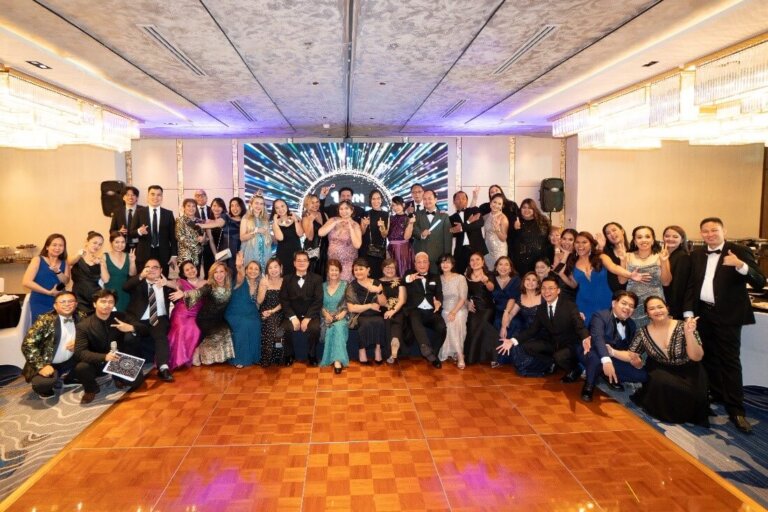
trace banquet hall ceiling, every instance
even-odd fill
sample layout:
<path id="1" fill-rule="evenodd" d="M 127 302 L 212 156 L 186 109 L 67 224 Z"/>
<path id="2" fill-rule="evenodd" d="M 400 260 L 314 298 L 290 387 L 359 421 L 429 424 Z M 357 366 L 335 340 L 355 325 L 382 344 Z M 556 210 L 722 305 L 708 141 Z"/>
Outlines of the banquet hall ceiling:
<path id="1" fill-rule="evenodd" d="M 768 2 L 761 0 L 176 0 L 0 0 L 0 63 L 139 118 L 142 137 L 187 136 L 371 137 L 439 135 L 531 134 L 550 133 L 550 117 L 768 30 Z M 26 61 L 40 61 L 53 69 L 40 70 Z"/>

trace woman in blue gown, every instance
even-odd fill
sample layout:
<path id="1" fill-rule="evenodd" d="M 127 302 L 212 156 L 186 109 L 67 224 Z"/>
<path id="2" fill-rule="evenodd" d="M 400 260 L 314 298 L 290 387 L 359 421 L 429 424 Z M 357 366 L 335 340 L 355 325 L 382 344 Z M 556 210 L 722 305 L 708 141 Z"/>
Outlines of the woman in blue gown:
<path id="1" fill-rule="evenodd" d="M 239 368 L 259 363 L 261 359 L 261 322 L 257 299 L 261 270 L 257 261 L 252 261 L 243 269 L 243 254 L 238 254 L 236 264 L 238 270 L 237 283 L 224 316 L 231 328 L 235 355 L 229 362 Z"/>
<path id="2" fill-rule="evenodd" d="M 70 268 L 67 262 L 66 240 L 63 235 L 55 233 L 48 236 L 38 257 L 32 259 L 26 270 L 22 280 L 22 285 L 31 291 L 30 302 L 31 318 L 32 324 L 40 314 L 52 310 L 55 295 L 62 289 L 70 279 Z"/>
<path id="3" fill-rule="evenodd" d="M 501 325 L 505 311 L 512 308 L 519 302 L 521 294 L 521 282 L 519 277 L 515 271 L 511 259 L 507 256 L 502 256 L 496 261 L 495 268 L 494 288 L 492 295 L 496 311 L 494 321 L 494 326 L 500 334 L 500 337 L 509 338 L 509 332 L 502 333 Z"/>
<path id="4" fill-rule="evenodd" d="M 335 259 L 330 259 L 327 265 L 327 280 L 323 285 L 323 307 L 322 312 L 324 327 L 324 349 L 320 366 L 325 366 L 333 364 L 335 373 L 340 375 L 343 367 L 349 366 L 349 357 L 347 349 L 348 331 L 347 314 L 345 296 L 347 283 L 340 280 L 342 267 L 341 262 Z"/>
<path id="5" fill-rule="evenodd" d="M 600 257 L 601 253 L 593 236 L 587 232 L 580 232 L 577 236 L 574 243 L 574 251 L 569 257 L 565 271 L 561 276 L 567 285 L 577 289 L 576 298 L 576 304 L 583 317 L 585 326 L 589 324 L 593 313 L 610 307 L 613 293 L 608 281 L 608 271 Z"/>

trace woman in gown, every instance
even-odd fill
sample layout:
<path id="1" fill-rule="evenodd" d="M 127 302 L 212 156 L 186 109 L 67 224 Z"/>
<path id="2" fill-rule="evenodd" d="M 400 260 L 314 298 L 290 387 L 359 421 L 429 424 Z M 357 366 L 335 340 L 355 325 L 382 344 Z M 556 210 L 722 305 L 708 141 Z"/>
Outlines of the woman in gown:
<path id="1" fill-rule="evenodd" d="M 560 274 L 564 271 L 568 258 L 574 249 L 574 243 L 578 232 L 570 227 L 561 231 L 559 238 L 558 246 L 554 248 L 554 258 L 551 266 L 552 272 L 557 278 L 561 290 L 560 297 L 566 298 L 575 304 L 576 296 L 576 290 L 567 285 Z"/>
<path id="2" fill-rule="evenodd" d="M 70 268 L 67 262 L 66 240 L 63 235 L 55 233 L 48 236 L 38 257 L 31 259 L 22 279 L 22 285 L 31 291 L 30 302 L 31 320 L 33 324 L 39 314 L 52 310 L 55 296 L 70 281 Z"/>
<path id="3" fill-rule="evenodd" d="M 214 218 L 204 223 L 198 224 L 201 228 L 209 230 L 208 244 L 211 254 L 215 257 L 217 253 L 229 249 L 231 256 L 220 261 L 226 264 L 230 271 L 230 275 L 234 275 L 235 271 L 237 248 L 240 244 L 239 232 L 241 223 L 233 221 L 226 211 L 226 206 L 222 198 L 214 198 L 211 204 L 211 209 Z"/>
<path id="4" fill-rule="evenodd" d="M 456 360 L 459 369 L 465 369 L 464 344 L 467 333 L 467 321 L 468 313 L 466 304 L 468 290 L 466 278 L 462 275 L 453 272 L 455 261 L 451 255 L 445 255 L 439 258 L 439 266 L 441 270 L 441 281 L 443 296 L 443 301 L 441 309 L 446 326 L 446 335 L 445 340 L 439 352 L 438 356 L 441 361 L 445 361 L 450 358 Z"/>
<path id="5" fill-rule="evenodd" d="M 672 277 L 671 283 L 663 288 L 665 298 L 672 318 L 683 319 L 684 306 L 683 305 L 688 281 L 690 276 L 691 268 L 690 256 L 688 250 L 688 241 L 685 231 L 679 226 L 673 225 L 665 228 L 663 234 L 663 240 L 669 255 L 669 264 Z"/>
<path id="6" fill-rule="evenodd" d="M 200 258 L 202 253 L 203 231 L 197 224 L 195 219 L 196 203 L 194 199 L 187 198 L 183 200 L 182 213 L 177 220 L 175 226 L 175 232 L 178 245 L 178 261 L 190 261 L 198 268 L 200 264 Z"/>
<path id="7" fill-rule="evenodd" d="M 509 221 L 503 212 L 504 198 L 501 194 L 496 194 L 491 198 L 490 205 L 491 210 L 489 214 L 485 216 L 484 225 L 485 243 L 489 253 L 485 255 L 485 263 L 487 268 L 494 268 L 498 259 L 508 254 L 507 239 L 509 227 Z"/>
<path id="8" fill-rule="evenodd" d="M 404 314 L 402 310 L 406 301 L 406 289 L 398 274 L 397 261 L 392 258 L 387 258 L 382 263 L 382 270 L 383 276 L 381 280 L 383 291 L 379 298 L 380 303 L 384 309 L 383 317 L 385 322 L 386 339 L 390 345 L 390 354 L 387 360 L 387 364 L 394 364 L 398 356 L 399 348 L 403 339 Z"/>
<path id="9" fill-rule="evenodd" d="M 649 321 L 643 305 L 646 298 L 653 296 L 664 298 L 663 286 L 669 285 L 673 277 L 670 270 L 669 257 L 666 247 L 662 248 L 655 238 L 655 231 L 650 226 L 637 226 L 632 233 L 632 239 L 625 261 L 627 270 L 641 273 L 651 276 L 650 280 L 646 282 L 627 281 L 624 277 L 619 277 L 619 282 L 626 282 L 626 289 L 635 293 L 638 297 L 638 305 L 635 309 L 632 317 L 639 329 L 645 326 Z"/>
<path id="10" fill-rule="evenodd" d="M 101 281 L 101 263 L 102 259 L 100 253 L 104 240 L 102 234 L 90 230 L 87 235 L 86 243 L 84 249 L 69 258 L 68 262 L 71 268 L 72 290 L 78 301 L 78 309 L 88 315 L 94 312 L 92 295 L 102 288 Z"/>
<path id="11" fill-rule="evenodd" d="M 236 265 L 238 269 L 237 283 L 232 293 L 232 297 L 225 313 L 225 318 L 231 329 L 235 356 L 228 361 L 237 368 L 241 368 L 259 363 L 261 358 L 261 320 L 257 302 L 259 284 L 261 271 L 258 262 L 252 260 L 244 269 L 242 264 L 243 258 L 241 252 L 236 259 Z"/>
<path id="12" fill-rule="evenodd" d="M 261 354 L 261 366 L 266 367 L 273 365 L 279 365 L 284 361 L 282 347 L 284 335 L 281 325 L 284 320 L 284 316 L 279 298 L 279 294 L 282 283 L 282 268 L 278 259 L 270 257 L 265 266 L 265 276 L 259 284 L 257 301 L 260 305 L 259 309 L 262 321 L 261 340 L 262 345 Z"/>
<path id="13" fill-rule="evenodd" d="M 502 324 L 504 312 L 513 308 L 519 302 L 521 293 L 521 282 L 513 266 L 511 259 L 507 256 L 502 256 L 496 261 L 495 270 L 494 287 L 492 294 L 495 307 L 494 324 L 495 329 L 500 333 L 500 337 L 508 338 L 509 336 L 506 328 L 502 330 Z M 505 325 L 509 326 L 509 322 Z"/>
<path id="14" fill-rule="evenodd" d="M 499 332 L 493 325 L 495 310 L 492 293 L 495 285 L 493 277 L 485 267 L 483 256 L 480 252 L 475 252 L 470 257 L 466 275 L 468 291 L 468 310 L 467 335 L 464 346 L 465 364 L 492 363 L 493 367 L 497 366 L 496 361 L 496 348 L 499 338 Z"/>
<path id="15" fill-rule="evenodd" d="M 387 248 L 389 257 L 395 261 L 399 273 L 398 274 L 401 278 L 407 274 L 413 267 L 413 254 L 410 242 L 415 221 L 415 216 L 409 216 L 405 214 L 403 197 L 398 196 L 394 196 L 391 202 L 392 214 L 389 220 L 389 227 L 387 232 L 387 236 L 389 243 Z"/>
<path id="16" fill-rule="evenodd" d="M 601 233 L 597 240 L 602 250 L 601 256 L 603 263 L 611 272 L 608 276 L 609 285 L 612 291 L 622 289 L 626 289 L 626 283 L 621 283 L 616 272 L 614 267 L 623 267 L 623 263 L 622 258 L 626 252 L 628 246 L 628 242 L 625 230 L 618 222 L 609 222 L 603 226 Z"/>
<path id="17" fill-rule="evenodd" d="M 314 194 L 308 194 L 304 199 L 302 212 L 302 226 L 305 236 L 304 245 L 304 249 L 308 254 L 310 261 L 309 271 L 322 276 L 325 274 L 327 257 L 328 242 L 327 238 L 319 235 L 318 231 L 328 219 L 327 215 L 320 208 L 321 204 L 319 198 Z"/>
<path id="18" fill-rule="evenodd" d="M 125 251 L 126 240 L 125 236 L 118 231 L 113 231 L 110 235 L 110 241 L 111 251 L 105 252 L 101 264 L 101 278 L 104 284 L 105 288 L 113 290 L 117 295 L 116 310 L 122 312 L 126 310 L 131 296 L 123 290 L 123 286 L 129 277 L 136 274 L 135 249 L 127 253 Z"/>
<path id="19" fill-rule="evenodd" d="M 352 203 L 346 199 L 340 203 L 338 209 L 338 217 L 331 218 L 322 226 L 318 232 L 322 236 L 327 236 L 329 241 L 328 258 L 340 260 L 342 267 L 341 279 L 348 282 L 352 281 L 353 277 L 352 269 L 353 263 L 357 258 L 358 250 L 362 244 L 362 234 L 359 224 L 351 218 L 354 211 Z"/>
<path id="20" fill-rule="evenodd" d="M 232 285 L 228 267 L 222 262 L 214 262 L 209 271 L 208 282 L 201 288 L 184 292 L 178 291 L 170 295 L 173 300 L 184 299 L 188 307 L 192 307 L 199 302 L 203 303 L 196 317 L 197 324 L 200 329 L 202 338 L 196 352 L 202 365 L 208 365 L 216 363 L 222 363 L 234 357 L 234 351 L 231 330 L 225 318 L 225 313 L 231 299 L 232 291 Z"/>
<path id="21" fill-rule="evenodd" d="M 229 216 L 231 223 L 232 230 L 230 233 L 230 247 L 233 252 L 233 259 L 236 252 L 241 252 L 240 230 L 243 216 L 246 212 L 246 207 L 244 201 L 239 197 L 233 197 L 229 202 Z"/>
<path id="22" fill-rule="evenodd" d="M 349 357 L 347 349 L 348 333 L 347 313 L 345 299 L 347 283 L 340 280 L 341 264 L 338 260 L 330 259 L 327 265 L 327 280 L 323 285 L 323 305 L 322 312 L 324 327 L 324 348 L 320 366 L 333 365 L 335 374 L 342 374 L 342 369 L 349 366 Z"/>
<path id="23" fill-rule="evenodd" d="M 520 218 L 516 220 L 513 226 L 512 256 L 515 269 L 521 273 L 526 273 L 534 269 L 535 262 L 540 258 L 546 256 L 549 241 L 548 237 L 550 225 L 548 218 L 541 212 L 533 199 L 527 198 L 520 204 Z"/>
<path id="24" fill-rule="evenodd" d="M 170 325 L 168 334 L 169 348 L 169 359 L 168 364 L 170 370 L 192 364 L 199 365 L 199 357 L 193 361 L 200 340 L 201 332 L 195 320 L 203 302 L 198 302 L 189 308 L 184 300 L 178 300 L 175 304 L 170 316 Z M 180 276 L 176 283 L 177 290 L 184 292 L 195 290 L 205 285 L 205 281 L 198 277 L 198 266 L 193 262 L 188 260 L 182 262 L 179 267 Z"/>
<path id="25" fill-rule="evenodd" d="M 244 265 L 248 265 L 251 261 L 257 261 L 262 269 L 266 269 L 266 264 L 272 253 L 272 241 L 270 233 L 270 224 L 266 212 L 265 203 L 262 196 L 254 194 L 251 198 L 249 211 L 242 218 L 240 231 L 241 249 L 243 253 L 244 260 Z"/>
<path id="26" fill-rule="evenodd" d="M 505 325 L 509 326 L 509 337 L 513 337 L 533 324 L 539 307 L 543 303 L 540 291 L 541 282 L 535 272 L 529 272 L 523 276 L 520 299 L 514 307 L 505 311 L 502 323 L 502 330 Z M 509 359 L 520 375 L 525 376 L 542 376 L 546 372 L 542 372 L 538 361 L 526 353 L 522 347 L 519 345 L 512 348 L 509 356 L 499 356 L 499 362 L 505 362 Z"/>
<path id="27" fill-rule="evenodd" d="M 287 203 L 281 199 L 277 199 L 273 202 L 272 219 L 272 228 L 274 237 L 277 241 L 277 247 L 275 256 L 279 259 L 284 270 L 293 268 L 294 253 L 301 250 L 301 238 L 304 234 L 301 221 L 295 214 L 291 213 Z"/>
<path id="28" fill-rule="evenodd" d="M 648 382 L 630 398 L 652 416 L 662 421 L 674 423 L 691 423 L 701 426 L 709 427 L 708 415 L 709 409 L 707 376 L 701 361 L 704 355 L 694 319 L 687 321 L 675 320 L 671 318 L 663 299 L 651 296 L 645 300 L 644 308 L 650 319 L 650 323 L 637 332 L 627 351 L 616 351 L 609 348 L 609 355 L 630 363 L 637 367 L 642 366 L 641 354 L 647 353 L 645 364 L 648 374 Z"/>
<path id="29" fill-rule="evenodd" d="M 508 199 L 500 185 L 494 184 L 489 187 L 488 192 L 489 201 L 481 204 L 479 207 L 480 213 L 484 216 L 490 213 L 491 209 L 490 205 L 490 201 L 495 195 L 500 194 L 504 200 L 503 212 L 508 221 L 507 244 L 508 249 L 507 254 L 512 255 L 513 245 L 514 225 L 519 216 L 519 206 L 513 201 Z M 470 206 L 473 207 L 477 205 L 479 190 L 479 186 L 476 186 L 473 190 L 471 203 Z"/>
<path id="30" fill-rule="evenodd" d="M 381 265 L 387 254 L 387 235 L 389 227 L 389 215 L 387 211 L 382 210 L 383 200 L 383 196 L 379 190 L 374 189 L 369 192 L 369 204 L 371 208 L 361 220 L 361 230 L 363 241 L 363 247 L 360 253 L 364 254 L 369 263 L 371 271 L 371 277 L 375 279 L 380 279 L 382 275 Z"/>
<path id="31" fill-rule="evenodd" d="M 349 315 L 358 317 L 359 351 L 359 362 L 363 365 L 370 365 L 367 354 L 367 346 L 375 346 L 374 360 L 377 365 L 383 364 L 381 345 L 384 341 L 386 336 L 385 324 L 378 299 L 379 294 L 383 292 L 381 282 L 370 277 L 370 270 L 368 262 L 365 258 L 357 258 L 353 264 L 353 271 L 355 279 L 346 288 L 345 296 Z"/>

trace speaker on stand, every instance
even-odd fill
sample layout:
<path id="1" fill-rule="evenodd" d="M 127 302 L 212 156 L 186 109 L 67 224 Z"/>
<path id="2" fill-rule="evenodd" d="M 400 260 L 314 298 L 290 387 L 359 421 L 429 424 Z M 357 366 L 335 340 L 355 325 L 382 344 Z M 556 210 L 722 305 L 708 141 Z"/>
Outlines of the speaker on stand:
<path id="1" fill-rule="evenodd" d="M 547 178 L 541 181 L 540 196 L 540 203 L 542 211 L 548 213 L 551 221 L 551 214 L 554 212 L 559 212 L 563 210 L 564 202 L 564 183 L 562 179 L 558 178 Z"/>
<path id="2" fill-rule="evenodd" d="M 121 181 L 103 181 L 101 184 L 101 202 L 103 214 L 106 216 L 111 217 L 114 211 L 123 205 L 122 198 L 125 183 Z"/>

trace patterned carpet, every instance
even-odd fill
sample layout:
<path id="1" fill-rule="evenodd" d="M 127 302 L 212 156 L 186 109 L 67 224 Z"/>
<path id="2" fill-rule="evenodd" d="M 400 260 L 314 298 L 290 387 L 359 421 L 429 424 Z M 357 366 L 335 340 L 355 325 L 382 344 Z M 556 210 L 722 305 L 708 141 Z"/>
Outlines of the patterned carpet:
<path id="1" fill-rule="evenodd" d="M 61 449 L 104 412 L 125 393 L 121 390 L 117 390 L 109 377 L 105 376 L 99 379 L 102 390 L 94 401 L 86 406 L 79 405 L 83 390 L 81 386 L 58 391 L 54 397 L 44 400 L 38 397 L 21 377 L 15 378 L 0 389 L 0 502 L 10 494 L 40 467 L 61 451 Z M 13 375 L 6 375 L 6 382 Z"/>
<path id="2" fill-rule="evenodd" d="M 746 415 L 753 427 L 753 435 L 742 434 L 729 420 L 724 407 L 719 405 L 713 406 L 716 417 L 710 417 L 711 426 L 709 429 L 688 424 L 682 425 L 663 423 L 651 417 L 628 399 L 634 390 L 630 385 L 625 392 L 611 391 L 604 383 L 599 386 L 606 394 L 610 395 L 697 459 L 768 509 L 768 389 L 756 386 L 744 386 Z"/>

